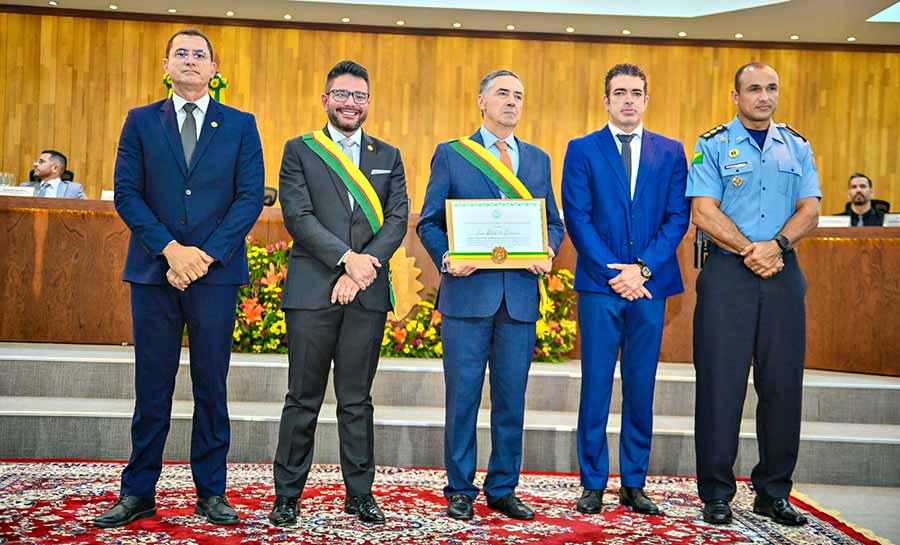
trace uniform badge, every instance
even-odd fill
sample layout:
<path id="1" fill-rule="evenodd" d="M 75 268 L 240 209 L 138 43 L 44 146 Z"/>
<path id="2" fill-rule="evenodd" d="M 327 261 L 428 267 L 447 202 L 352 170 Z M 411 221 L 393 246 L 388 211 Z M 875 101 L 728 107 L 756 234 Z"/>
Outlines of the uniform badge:
<path id="1" fill-rule="evenodd" d="M 724 135 L 720 136 L 720 142 L 725 142 L 727 141 L 727 137 Z"/>
<path id="2" fill-rule="evenodd" d="M 735 176 L 731 181 L 734 186 L 739 188 L 743 185 L 744 181 L 741 176 Z"/>
<path id="3" fill-rule="evenodd" d="M 735 158 L 739 156 L 739 150 L 735 148 L 728 150 L 728 154 L 729 158 Z"/>
<path id="4" fill-rule="evenodd" d="M 218 123 L 216 121 L 212 121 L 210 124 L 210 126 L 214 128 L 218 127 Z"/>
<path id="5" fill-rule="evenodd" d="M 374 151 L 374 146 L 372 146 L 371 144 L 367 146 L 367 150 L 371 152 Z"/>

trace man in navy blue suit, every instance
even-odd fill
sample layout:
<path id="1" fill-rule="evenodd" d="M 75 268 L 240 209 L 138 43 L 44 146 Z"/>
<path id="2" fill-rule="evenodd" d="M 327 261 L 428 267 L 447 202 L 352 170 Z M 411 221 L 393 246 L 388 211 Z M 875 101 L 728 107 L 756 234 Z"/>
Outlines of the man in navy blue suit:
<path id="1" fill-rule="evenodd" d="M 131 284 L 132 317 L 135 346 L 135 408 L 131 428 L 132 454 L 122 476 L 120 497 L 112 508 L 94 520 L 94 527 L 117 527 L 156 514 L 155 487 L 160 474 L 184 327 L 188 329 L 194 408 L 190 462 L 198 497 L 195 512 L 214 524 L 237 524 L 240 518 L 225 498 L 226 463 L 230 434 L 226 389 L 238 287 L 249 281 L 245 238 L 263 209 L 264 169 L 260 139 L 253 116 L 217 103 L 208 95 L 208 83 L 216 71 L 211 42 L 200 30 L 188 29 L 178 32 L 168 41 L 164 69 L 173 81 L 173 98 L 131 110 L 122 129 L 115 169 L 115 203 L 117 211 L 132 231 L 123 279 Z"/>
<path id="2" fill-rule="evenodd" d="M 617 357 L 621 348 L 622 412 L 619 461 L 621 476 L 620 503 L 640 513 L 659 514 L 659 509 L 643 492 L 651 447 L 654 382 L 662 336 L 666 298 L 684 291 L 676 251 L 689 223 L 689 201 L 684 197 L 687 171 L 686 158 L 681 143 L 643 129 L 642 116 L 649 101 L 646 76 L 636 65 L 622 64 L 614 66 L 606 75 L 604 102 L 610 119 L 606 128 L 570 141 L 563 166 L 562 199 L 566 225 L 578 254 L 575 279 L 582 344 L 582 381 L 577 440 L 583 493 L 575 508 L 582 513 L 600 513 L 609 470 L 606 430 Z"/>
<path id="3" fill-rule="evenodd" d="M 535 323 L 539 316 L 539 275 L 549 271 L 549 266 L 533 265 L 528 269 L 479 269 L 470 265 L 449 266 L 445 200 L 450 199 L 501 199 L 501 191 L 496 183 L 447 143 L 441 143 L 434 153 L 424 204 L 417 229 L 418 235 L 442 275 L 437 308 L 443 314 L 442 333 L 446 394 L 445 459 L 449 482 L 444 490 L 450 518 L 465 520 L 474 517 L 473 502 L 479 491 L 473 482 L 476 468 L 476 427 L 486 365 L 490 361 L 492 451 L 483 488 L 489 506 L 514 519 L 532 519 L 535 513 L 514 494 L 520 472 L 526 384 L 536 335 Z M 483 117 L 483 125 L 469 140 L 501 161 L 504 174 L 519 179 L 533 198 L 546 198 L 549 255 L 552 259 L 565 235 L 552 191 L 549 155 L 512 135 L 522 113 L 524 87 L 517 74 L 503 69 L 488 74 L 481 82 L 478 105 Z"/>

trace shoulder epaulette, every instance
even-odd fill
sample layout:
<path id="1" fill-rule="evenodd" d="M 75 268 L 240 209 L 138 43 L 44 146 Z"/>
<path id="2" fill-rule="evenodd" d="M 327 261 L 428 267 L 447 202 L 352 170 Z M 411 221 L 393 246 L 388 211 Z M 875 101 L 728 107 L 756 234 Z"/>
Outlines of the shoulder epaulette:
<path id="1" fill-rule="evenodd" d="M 781 128 L 785 129 L 796 136 L 801 139 L 805 142 L 807 142 L 807 139 L 795 129 L 786 123 L 778 123 L 777 126 Z"/>
<path id="2" fill-rule="evenodd" d="M 728 129 L 725 125 L 720 124 L 706 132 L 701 135 L 701 138 L 708 139 Z"/>

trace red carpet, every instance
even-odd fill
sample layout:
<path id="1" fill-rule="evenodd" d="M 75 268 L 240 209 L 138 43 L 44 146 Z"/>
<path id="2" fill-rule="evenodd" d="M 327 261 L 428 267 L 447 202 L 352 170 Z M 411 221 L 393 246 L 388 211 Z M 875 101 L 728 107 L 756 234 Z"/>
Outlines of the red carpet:
<path id="1" fill-rule="evenodd" d="M 539 514 L 534 521 L 513 521 L 488 509 L 481 496 L 476 503 L 476 518 L 469 523 L 447 519 L 442 495 L 443 471 L 379 468 L 374 491 L 389 521 L 385 525 L 368 526 L 343 513 L 343 484 L 338 466 L 315 466 L 301 504 L 301 518 L 296 528 L 284 529 L 271 527 L 265 518 L 273 502 L 271 466 L 260 464 L 230 464 L 228 498 L 243 516 L 240 526 L 217 527 L 192 514 L 195 497 L 188 465 L 167 464 L 158 486 L 158 517 L 137 522 L 127 528 L 99 530 L 89 526 L 92 519 L 111 505 L 117 494 L 122 464 L 66 462 L 32 463 L 0 463 L 0 545 L 25 544 L 98 544 L 117 545 L 159 543 L 179 545 L 240 544 L 360 545 L 365 544 L 418 545 L 609 544 L 619 545 L 712 544 L 739 543 L 768 544 L 876 544 L 880 543 L 794 497 L 794 504 L 806 513 L 811 523 L 801 528 L 786 528 L 751 513 L 752 493 L 746 483 L 741 483 L 733 505 L 736 522 L 723 528 L 703 524 L 693 478 L 653 477 L 647 484 L 646 491 L 666 512 L 661 516 L 641 516 L 619 506 L 614 493 L 619 485 L 617 478 L 610 481 L 602 514 L 588 517 L 575 512 L 572 505 L 580 490 L 577 476 L 524 474 L 517 492 Z"/>

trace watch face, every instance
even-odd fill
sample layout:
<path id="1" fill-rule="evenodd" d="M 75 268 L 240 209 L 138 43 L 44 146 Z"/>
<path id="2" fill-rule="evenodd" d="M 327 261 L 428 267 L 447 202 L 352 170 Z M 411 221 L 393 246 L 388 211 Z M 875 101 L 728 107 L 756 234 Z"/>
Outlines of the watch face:
<path id="1" fill-rule="evenodd" d="M 648 266 L 645 265 L 641 267 L 641 274 L 646 278 L 650 278 L 651 274 L 651 272 Z"/>

